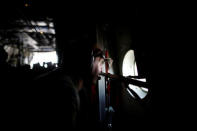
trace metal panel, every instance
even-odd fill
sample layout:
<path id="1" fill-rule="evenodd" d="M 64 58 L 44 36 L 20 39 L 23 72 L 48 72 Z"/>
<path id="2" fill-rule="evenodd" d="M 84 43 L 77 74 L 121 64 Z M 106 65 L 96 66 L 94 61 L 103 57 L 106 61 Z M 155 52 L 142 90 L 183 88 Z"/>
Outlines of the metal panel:
<path id="1" fill-rule="evenodd" d="M 105 96 L 106 98 L 105 93 L 105 77 L 101 76 L 100 80 L 98 82 L 98 88 L 99 102 L 99 119 L 101 123 L 103 123 L 105 119 L 105 109 L 106 104 L 105 100 L 106 102 L 105 98 L 106 100 Z"/>

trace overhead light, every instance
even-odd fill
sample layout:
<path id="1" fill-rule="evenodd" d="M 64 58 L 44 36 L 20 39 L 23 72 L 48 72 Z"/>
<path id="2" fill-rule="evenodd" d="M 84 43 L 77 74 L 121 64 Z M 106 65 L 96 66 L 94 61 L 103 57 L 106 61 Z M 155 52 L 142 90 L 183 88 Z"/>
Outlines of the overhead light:
<path id="1" fill-rule="evenodd" d="M 25 6 L 26 7 L 30 6 L 26 3 Z"/>

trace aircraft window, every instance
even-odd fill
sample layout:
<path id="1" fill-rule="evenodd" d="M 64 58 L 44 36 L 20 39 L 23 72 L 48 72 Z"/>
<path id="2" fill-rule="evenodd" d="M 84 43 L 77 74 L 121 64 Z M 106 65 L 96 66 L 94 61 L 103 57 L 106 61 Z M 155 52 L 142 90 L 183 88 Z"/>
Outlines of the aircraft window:
<path id="1" fill-rule="evenodd" d="M 125 55 L 123 60 L 122 69 L 123 76 L 138 76 L 138 72 L 136 63 L 135 59 L 134 50 L 129 50 Z M 147 88 L 146 88 L 133 85 L 129 84 L 129 88 L 133 90 L 141 99 L 145 98 L 146 94 L 147 96 L 148 90 Z M 146 82 L 146 79 L 144 78 L 142 79 L 135 79 L 141 81 Z M 130 92 L 128 93 L 130 93 L 133 98 L 135 96 Z"/>

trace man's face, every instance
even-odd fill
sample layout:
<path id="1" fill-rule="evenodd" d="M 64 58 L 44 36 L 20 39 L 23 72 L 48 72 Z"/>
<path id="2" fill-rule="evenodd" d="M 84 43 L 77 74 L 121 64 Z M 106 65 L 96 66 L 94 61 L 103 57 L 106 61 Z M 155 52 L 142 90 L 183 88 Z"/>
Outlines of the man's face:
<path id="1" fill-rule="evenodd" d="M 92 74 L 93 76 L 97 76 L 102 72 L 102 68 L 104 63 L 104 59 L 100 57 L 96 57 L 93 63 Z"/>

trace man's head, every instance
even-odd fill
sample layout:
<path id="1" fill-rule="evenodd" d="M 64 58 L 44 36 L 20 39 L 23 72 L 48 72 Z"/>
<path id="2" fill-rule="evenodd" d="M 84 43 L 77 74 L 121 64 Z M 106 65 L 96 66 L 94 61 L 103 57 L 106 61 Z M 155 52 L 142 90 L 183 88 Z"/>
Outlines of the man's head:
<path id="1" fill-rule="evenodd" d="M 92 55 L 92 71 L 91 69 L 92 73 L 91 71 L 93 78 L 93 83 L 96 83 L 98 76 L 102 71 L 103 63 L 104 65 L 104 60 L 103 51 L 100 49 L 97 48 L 93 50 Z"/>

